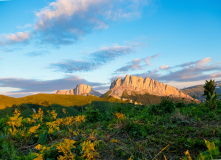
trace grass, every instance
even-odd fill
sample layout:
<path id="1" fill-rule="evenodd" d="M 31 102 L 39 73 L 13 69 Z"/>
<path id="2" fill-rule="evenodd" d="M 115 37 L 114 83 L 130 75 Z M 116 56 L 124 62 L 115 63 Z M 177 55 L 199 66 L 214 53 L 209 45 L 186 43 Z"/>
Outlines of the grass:
<path id="1" fill-rule="evenodd" d="M 123 103 L 123 101 L 110 97 L 105 97 L 101 98 L 94 96 L 89 96 L 71 95 L 66 95 L 48 94 L 35 94 L 37 95 L 33 95 L 20 98 L 16 98 L 0 95 L 0 109 L 4 109 L 8 107 L 12 107 L 14 105 L 18 105 L 26 103 L 29 104 L 33 104 L 45 106 L 49 106 L 53 104 L 55 104 L 65 106 L 67 107 L 72 106 L 80 106 L 84 105 L 89 104 L 94 101 L 99 101 L 114 102 L 119 103 L 119 102 Z"/>
<path id="2" fill-rule="evenodd" d="M 221 111 L 221 101 L 217 101 L 217 108 L 212 110 L 203 103 L 198 104 L 194 103 L 185 104 L 184 102 L 174 102 L 169 99 L 164 99 L 158 104 L 146 106 L 144 105 L 137 105 L 126 103 L 119 103 L 104 101 L 94 101 L 78 106 L 67 107 L 60 105 L 48 105 L 47 107 L 34 104 L 22 104 L 5 109 L 0 111 L 1 115 L 0 124 L 0 159 L 34 159 L 37 157 L 47 159 L 58 159 L 66 156 L 70 158 L 72 155 L 77 160 L 88 159 L 127 160 L 131 158 L 135 160 L 146 159 L 165 159 L 164 155 L 168 159 L 178 159 L 183 158 L 188 160 L 187 149 L 194 160 L 200 157 L 200 153 L 210 159 L 210 154 L 215 158 L 221 158 L 218 152 L 221 145 L 221 131 L 220 127 Z M 9 130 L 14 128 L 9 125 L 10 119 L 13 115 L 12 113 L 16 108 L 20 110 L 19 117 L 23 116 L 20 126 L 15 127 L 19 132 L 13 133 Z M 32 108 L 36 109 L 38 115 L 33 116 Z M 44 114 L 41 121 L 41 114 L 38 114 L 40 107 Z M 35 131 L 32 127 L 40 125 Z M 208 150 L 208 145 L 214 146 Z M 33 123 L 29 123 L 27 118 L 29 119 Z M 41 144 L 39 149 L 35 148 Z M 30 132 L 31 128 L 34 132 Z"/>

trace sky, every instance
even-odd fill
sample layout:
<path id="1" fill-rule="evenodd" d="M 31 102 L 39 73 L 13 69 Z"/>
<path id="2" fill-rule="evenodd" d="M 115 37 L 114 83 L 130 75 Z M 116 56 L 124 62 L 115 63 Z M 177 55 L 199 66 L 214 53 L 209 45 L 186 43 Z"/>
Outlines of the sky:
<path id="1" fill-rule="evenodd" d="M 104 93 L 109 89 L 111 82 L 117 78 L 123 78 L 126 74 L 151 78 L 164 83 L 169 84 L 180 89 L 191 86 L 205 83 L 208 79 L 221 80 L 221 0 L 215 0 L 100 0 L 0 0 L 0 94 L 15 97 L 20 97 L 40 93 L 53 93 L 57 90 L 73 89 L 79 84 L 86 84 L 91 86 L 94 90 Z"/>

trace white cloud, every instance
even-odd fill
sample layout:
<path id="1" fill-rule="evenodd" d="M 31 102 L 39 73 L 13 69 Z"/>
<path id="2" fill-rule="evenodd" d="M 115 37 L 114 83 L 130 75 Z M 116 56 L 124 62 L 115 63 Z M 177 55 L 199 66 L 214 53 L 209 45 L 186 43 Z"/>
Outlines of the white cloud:
<path id="1" fill-rule="evenodd" d="M 18 42 L 23 42 L 29 39 L 30 37 L 30 33 L 28 32 L 18 32 L 15 34 L 5 34 L 1 36 L 4 36 L 4 40 L 1 40 L 0 38 L 0 45 L 5 45 L 12 44 Z"/>
<path id="2" fill-rule="evenodd" d="M 166 69 L 170 66 L 166 65 L 161 65 L 160 68 L 162 70 Z"/>
<path id="3" fill-rule="evenodd" d="M 3 40 L 0 40 L 0 45 L 4 45 L 13 44 L 17 42 L 22 42 L 27 40 L 31 37 L 36 38 L 43 44 L 49 44 L 56 45 L 58 48 L 59 45 L 72 44 L 83 38 L 83 36 L 95 30 L 107 29 L 112 22 L 121 19 L 129 19 L 139 18 L 142 12 L 142 8 L 147 5 L 149 0 L 57 0 L 54 2 L 52 2 L 47 6 L 36 12 L 37 21 L 34 25 L 34 29 L 29 33 L 25 32 L 21 32 L 16 34 L 11 34 L 7 35 Z M 31 27 L 31 24 L 27 24 L 23 26 L 17 26 L 17 28 L 22 29 L 29 27 Z M 8 41 L 4 41 L 5 39 L 9 39 Z"/>
<path id="4" fill-rule="evenodd" d="M 98 50 L 95 52 L 91 53 L 88 57 L 83 60 L 66 60 L 62 62 L 56 63 L 51 64 L 49 68 L 55 68 L 59 71 L 66 72 L 66 73 L 79 72 L 86 72 L 91 71 L 97 69 L 103 65 L 108 63 L 121 56 L 129 55 L 130 54 L 135 50 L 137 46 L 132 45 L 130 46 L 121 46 L 117 44 L 113 45 L 115 46 L 109 47 L 102 47 Z"/>
<path id="5" fill-rule="evenodd" d="M 58 45 L 65 44 L 70 44 L 75 42 L 85 35 L 95 30 L 106 29 L 109 27 L 109 23 L 122 18 L 127 19 L 133 17 L 139 17 L 142 11 L 142 8 L 147 4 L 147 0 L 58 0 L 51 3 L 40 11 L 36 13 L 38 20 L 35 25 L 35 29 L 40 32 L 39 33 L 43 34 L 42 40 L 45 44 L 45 42 Z"/>
<path id="6" fill-rule="evenodd" d="M 156 55 L 146 57 L 145 60 L 145 61 L 148 66 L 151 66 L 150 60 L 152 60 L 158 57 L 159 55 L 160 57 L 160 54 L 156 54 Z"/>
<path id="7" fill-rule="evenodd" d="M 20 29 L 24 29 L 32 27 L 32 24 L 26 24 L 23 26 L 16 26 L 16 28 Z"/>
<path id="8" fill-rule="evenodd" d="M 30 38 L 30 36 L 29 32 L 17 32 L 17 34 L 10 34 L 5 37 L 6 39 L 12 42 L 20 42 L 26 40 Z"/>

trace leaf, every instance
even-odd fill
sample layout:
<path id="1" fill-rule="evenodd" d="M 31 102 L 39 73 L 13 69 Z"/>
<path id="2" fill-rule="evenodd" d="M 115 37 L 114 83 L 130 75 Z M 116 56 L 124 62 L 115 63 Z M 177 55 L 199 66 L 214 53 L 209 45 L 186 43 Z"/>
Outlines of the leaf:
<path id="1" fill-rule="evenodd" d="M 45 145 L 47 140 L 47 134 L 48 136 L 47 132 L 42 132 L 44 133 L 40 133 L 39 136 L 38 143 L 42 144 L 40 145 Z"/>

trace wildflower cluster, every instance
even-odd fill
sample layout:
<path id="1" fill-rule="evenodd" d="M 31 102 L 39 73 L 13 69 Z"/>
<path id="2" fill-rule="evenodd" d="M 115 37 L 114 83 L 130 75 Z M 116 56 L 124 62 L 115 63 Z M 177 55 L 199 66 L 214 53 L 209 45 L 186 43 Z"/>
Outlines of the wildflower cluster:
<path id="1" fill-rule="evenodd" d="M 55 130 L 59 131 L 60 128 L 59 128 L 55 122 L 46 122 L 46 124 L 49 128 L 48 133 L 54 133 Z"/>
<path id="2" fill-rule="evenodd" d="M 13 135 L 19 131 L 17 130 L 22 124 L 21 125 L 22 119 L 24 117 L 19 117 L 21 113 L 19 113 L 21 112 L 17 109 L 16 108 L 13 114 L 13 115 L 14 116 L 9 118 L 9 122 L 7 122 L 8 125 L 12 127 L 12 128 L 9 129 L 10 133 Z"/>
<path id="3" fill-rule="evenodd" d="M 91 142 L 90 140 L 87 140 L 83 142 L 82 147 L 83 157 L 89 160 L 92 159 L 94 159 L 100 155 L 96 152 L 95 147 L 97 144 L 96 140 L 95 142 Z"/>
<path id="4" fill-rule="evenodd" d="M 125 115 L 122 113 L 120 113 L 116 112 L 115 114 L 114 112 L 114 116 L 118 119 L 122 119 L 120 120 L 126 119 Z"/>
<path id="5" fill-rule="evenodd" d="M 110 140 L 111 143 L 117 143 L 119 141 L 117 140 L 113 138 L 113 139 Z"/>
<path id="6" fill-rule="evenodd" d="M 39 108 L 38 113 L 34 112 L 34 114 L 32 116 L 33 120 L 40 120 L 42 123 L 43 117 L 43 112 L 41 108 Z"/>

